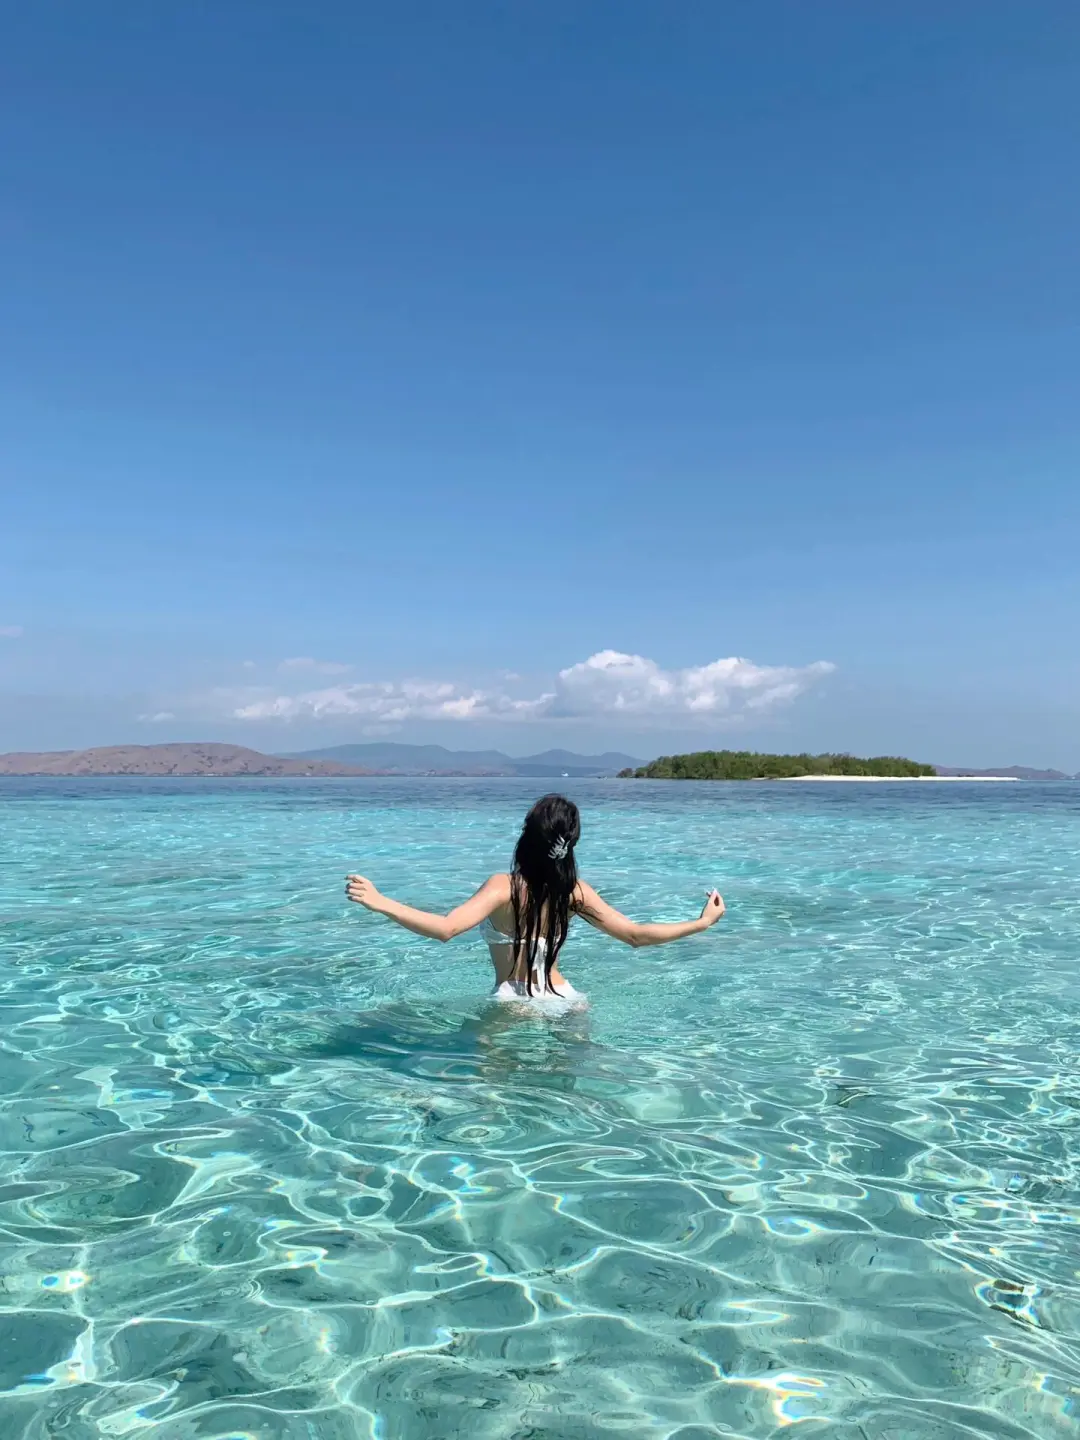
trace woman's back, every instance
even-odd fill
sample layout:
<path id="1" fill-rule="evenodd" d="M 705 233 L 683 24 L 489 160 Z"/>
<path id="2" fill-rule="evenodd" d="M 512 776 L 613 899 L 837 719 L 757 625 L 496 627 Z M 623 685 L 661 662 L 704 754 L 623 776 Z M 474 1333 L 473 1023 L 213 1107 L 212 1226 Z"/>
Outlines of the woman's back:
<path id="1" fill-rule="evenodd" d="M 501 998 L 519 998 L 533 994 L 553 993 L 562 998 L 582 998 L 558 971 L 557 955 L 551 966 L 547 966 L 548 944 L 546 934 L 548 916 L 541 907 L 540 916 L 541 931 L 536 938 L 535 949 L 530 959 L 527 946 L 519 939 L 516 927 L 523 900 L 527 909 L 527 896 L 519 897 L 517 913 L 512 899 L 515 882 L 525 890 L 527 884 L 519 877 L 506 875 L 491 877 L 493 881 L 506 881 L 507 899 L 492 911 L 481 926 L 481 935 L 487 944 L 495 973 L 495 993 Z"/>

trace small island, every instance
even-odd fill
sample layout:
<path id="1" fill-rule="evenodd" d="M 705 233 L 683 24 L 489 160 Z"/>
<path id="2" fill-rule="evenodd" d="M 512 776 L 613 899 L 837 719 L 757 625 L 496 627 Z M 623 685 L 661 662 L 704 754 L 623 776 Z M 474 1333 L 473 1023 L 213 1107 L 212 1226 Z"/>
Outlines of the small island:
<path id="1" fill-rule="evenodd" d="M 744 751 L 720 750 L 661 757 L 643 766 L 621 770 L 618 778 L 688 780 L 776 780 L 815 777 L 825 778 L 914 779 L 936 777 L 935 767 L 900 757 L 882 757 L 862 758 L 846 754 L 773 754 Z"/>

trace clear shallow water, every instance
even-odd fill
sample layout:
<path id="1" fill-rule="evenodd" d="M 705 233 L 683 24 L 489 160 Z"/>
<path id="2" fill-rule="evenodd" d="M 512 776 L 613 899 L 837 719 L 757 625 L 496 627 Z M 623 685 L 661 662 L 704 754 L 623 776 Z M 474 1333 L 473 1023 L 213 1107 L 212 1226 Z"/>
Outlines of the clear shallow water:
<path id="1" fill-rule="evenodd" d="M 491 980 L 484 947 L 470 936 L 440 948 L 345 905 L 340 885 L 351 867 L 416 903 L 447 907 L 505 860 L 536 782 L 6 782 L 0 786 L 0 1411 L 12 1436 L 377 1437 L 381 1440 L 769 1437 L 800 1421 L 813 1433 L 887 1440 L 1077 1435 L 1080 1406 L 1080 786 L 712 786 L 566 782 L 585 810 L 582 870 L 613 902 L 644 918 L 683 918 L 717 882 L 730 913 L 707 937 L 639 953 L 575 929 L 563 968 L 593 1002 L 587 1015 L 527 1019 L 483 999 Z"/>

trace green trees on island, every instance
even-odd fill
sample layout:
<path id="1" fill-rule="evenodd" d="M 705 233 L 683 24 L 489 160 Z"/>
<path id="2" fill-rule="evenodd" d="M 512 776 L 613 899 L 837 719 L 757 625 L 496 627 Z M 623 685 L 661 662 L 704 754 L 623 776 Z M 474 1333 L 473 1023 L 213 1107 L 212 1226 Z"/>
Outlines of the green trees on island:
<path id="1" fill-rule="evenodd" d="M 821 775 L 916 778 L 935 774 L 934 767 L 900 757 L 861 758 L 846 754 L 792 755 L 723 750 L 661 757 L 640 768 L 621 770 L 619 778 L 636 778 L 690 780 L 728 780 L 783 779 L 809 775 Z"/>

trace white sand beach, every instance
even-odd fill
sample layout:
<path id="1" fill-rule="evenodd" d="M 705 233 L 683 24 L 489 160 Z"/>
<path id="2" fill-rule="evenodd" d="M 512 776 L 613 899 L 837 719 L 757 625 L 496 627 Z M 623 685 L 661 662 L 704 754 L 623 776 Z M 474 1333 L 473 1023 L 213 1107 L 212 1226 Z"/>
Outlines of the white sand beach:
<path id="1" fill-rule="evenodd" d="M 1020 777 L 1012 776 L 988 776 L 982 775 L 960 776 L 875 776 L 819 774 L 809 774 L 795 777 L 778 777 L 800 782 L 857 783 L 910 783 L 914 782 L 947 783 L 959 782 L 966 783 L 1018 783 Z"/>

